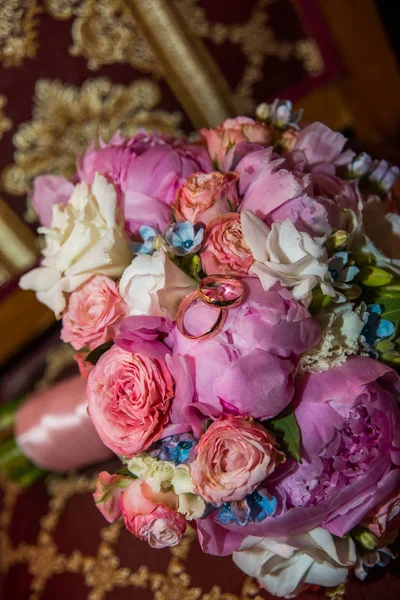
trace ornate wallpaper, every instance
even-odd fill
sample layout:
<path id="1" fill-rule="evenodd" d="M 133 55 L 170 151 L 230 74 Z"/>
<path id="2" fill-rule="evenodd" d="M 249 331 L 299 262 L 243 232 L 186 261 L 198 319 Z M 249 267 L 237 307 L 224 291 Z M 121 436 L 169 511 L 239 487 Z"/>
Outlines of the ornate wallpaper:
<path id="1" fill-rule="evenodd" d="M 174 132 L 181 128 L 189 132 L 192 126 L 163 73 L 162 63 L 152 50 L 130 8 L 131 0 L 8 0 L 0 4 L 0 135 L 2 150 L 0 157 L 0 191 L 21 215 L 25 212 L 25 198 L 36 175 L 47 172 L 70 176 L 74 168 L 74 156 L 85 148 L 92 139 L 100 134 L 106 140 L 116 128 L 129 133 L 142 126 Z M 338 71 L 338 65 L 324 34 L 323 23 L 313 0 L 267 0 L 229 1 L 219 0 L 171 0 L 175 9 L 180 13 L 184 29 L 202 44 L 230 86 L 236 112 L 251 113 L 257 103 L 280 93 L 294 97 L 334 77 Z"/>

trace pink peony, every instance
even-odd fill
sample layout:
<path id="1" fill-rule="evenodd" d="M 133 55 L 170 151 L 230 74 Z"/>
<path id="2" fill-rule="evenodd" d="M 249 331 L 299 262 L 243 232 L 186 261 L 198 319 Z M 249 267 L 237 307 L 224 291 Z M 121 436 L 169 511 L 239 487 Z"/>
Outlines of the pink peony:
<path id="1" fill-rule="evenodd" d="M 171 204 L 175 198 L 176 191 L 193 172 L 212 172 L 212 165 L 206 150 L 200 145 L 190 143 L 183 139 L 141 133 L 130 139 L 117 135 L 99 149 L 90 148 L 78 161 L 78 175 L 84 181 L 90 183 L 94 178 L 95 172 L 100 172 L 116 185 L 122 200 L 124 215 L 127 226 L 132 233 L 137 233 L 141 224 L 151 225 L 164 233 L 172 218 Z"/>
<path id="2" fill-rule="evenodd" d="M 273 538 L 301 534 L 320 526 L 337 536 L 342 537 L 354 527 L 376 507 L 399 489 L 400 481 L 400 416 L 397 401 L 400 390 L 400 381 L 395 371 L 378 361 L 364 357 L 351 357 L 346 363 L 319 374 L 308 374 L 298 380 L 295 398 L 295 413 L 301 436 L 301 464 L 289 458 L 285 464 L 277 469 L 272 482 L 268 484 L 268 491 L 279 500 L 275 515 L 257 524 L 247 524 L 245 535 Z M 210 553 L 223 554 L 239 546 L 244 530 L 235 524 L 222 527 L 210 516 L 205 522 L 202 537 L 205 550 Z"/>
<path id="3" fill-rule="evenodd" d="M 120 505 L 121 495 L 124 489 L 126 489 L 130 484 L 132 480 L 131 478 L 121 476 L 116 474 L 112 475 L 105 471 L 98 474 L 96 485 L 96 489 L 93 495 L 97 507 L 109 523 L 116 521 L 122 514 Z"/>
<path id="4" fill-rule="evenodd" d="M 86 346 L 90 350 L 112 339 L 118 331 L 118 324 L 124 317 L 126 313 L 126 306 L 119 294 L 117 285 L 108 277 L 101 275 L 96 275 L 70 295 L 68 306 L 62 321 L 61 339 L 65 342 L 70 343 L 74 349 L 78 350 Z"/>
<path id="5" fill-rule="evenodd" d="M 209 224 L 214 219 L 237 208 L 239 202 L 237 188 L 238 174 L 231 172 L 224 173 L 218 172 L 213 172 L 208 174 L 196 173 L 189 177 L 186 182 L 178 191 L 173 206 L 175 218 L 179 222 L 184 221 L 188 221 L 193 224 L 199 223 L 205 226 Z"/>
<path id="6" fill-rule="evenodd" d="M 254 144 L 267 145 L 272 143 L 272 131 L 265 125 L 250 118 L 240 116 L 232 119 L 227 119 L 215 129 L 202 129 L 201 132 L 207 143 L 209 153 L 213 161 L 216 166 L 222 166 L 226 153 L 241 142 L 250 142 Z"/>
<path id="7" fill-rule="evenodd" d="M 310 176 L 299 173 L 293 173 L 289 170 L 285 159 L 273 153 L 272 148 L 262 148 L 256 151 L 246 154 L 239 162 L 236 169 L 240 176 L 240 193 L 243 198 L 239 210 L 252 210 L 261 220 L 288 201 L 308 193 L 312 191 Z"/>
<path id="8" fill-rule="evenodd" d="M 391 531 L 398 529 L 400 526 L 400 487 L 389 496 L 389 497 L 373 508 L 373 509 L 364 519 L 361 523 L 361 526 L 365 527 L 379 538 L 386 536 Z"/>
<path id="9" fill-rule="evenodd" d="M 348 150 L 342 151 L 348 139 L 340 133 L 332 130 L 325 125 L 319 122 L 314 122 L 303 129 L 300 133 L 294 145 L 294 151 L 302 151 L 306 165 L 310 169 L 318 168 L 319 171 L 332 172 L 331 167 L 335 167 L 347 164 L 352 160 L 355 155 L 354 151 Z"/>
<path id="10" fill-rule="evenodd" d="M 288 405 L 293 395 L 293 375 L 301 354 L 320 340 L 320 327 L 305 308 L 294 299 L 290 292 L 278 286 L 265 293 L 257 279 L 248 278 L 243 280 L 246 290 L 246 301 L 238 308 L 229 310 L 227 321 L 221 333 L 209 340 L 202 341 L 188 340 L 174 327 L 168 341 L 173 347 L 174 358 L 183 357 L 192 379 L 196 401 L 186 408 L 186 422 L 190 422 L 196 434 L 200 436 L 205 417 L 217 418 L 224 413 L 248 415 L 256 419 L 267 419 L 276 416 Z M 208 330 L 216 320 L 215 310 L 200 302 L 187 308 L 185 322 L 188 331 L 196 335 Z"/>
<path id="11" fill-rule="evenodd" d="M 189 176 L 196 172 L 212 172 L 212 165 L 205 149 L 199 145 L 175 141 L 170 143 L 164 143 L 148 150 L 142 154 L 134 161 L 121 184 L 121 188 L 124 195 L 124 216 L 131 232 L 136 233 L 141 224 L 151 225 L 163 233 L 167 228 L 173 217 L 171 204 L 175 200 L 176 192 Z"/>
<path id="12" fill-rule="evenodd" d="M 50 227 L 52 220 L 52 206 L 59 203 L 66 205 L 74 189 L 74 185 L 63 177 L 52 175 L 37 176 L 34 181 L 32 199 L 32 203 L 39 218 L 41 225 Z"/>
<path id="13" fill-rule="evenodd" d="M 134 535 L 140 539 L 148 542 L 151 547 L 160 549 L 177 545 L 180 541 L 186 528 L 186 521 L 183 515 L 177 512 L 178 504 L 178 496 L 172 492 L 163 492 L 155 493 L 150 486 L 141 479 L 137 479 L 132 482 L 122 496 L 121 501 L 121 506 L 126 528 Z"/>
<path id="14" fill-rule="evenodd" d="M 87 391 L 90 415 L 96 429 L 104 444 L 116 453 L 129 457 L 147 448 L 162 435 L 163 429 L 168 421 L 168 413 L 174 393 L 173 380 L 164 360 L 127 352 L 117 346 L 113 347 L 102 355 L 88 378 Z"/>
<path id="15" fill-rule="evenodd" d="M 209 224 L 205 232 L 205 242 L 200 253 L 201 261 L 203 270 L 209 275 L 214 274 L 220 274 L 231 275 L 241 277 L 246 276 L 249 270 L 254 261 L 253 255 L 244 240 L 239 213 L 229 213 L 216 219 Z"/>
<path id="16" fill-rule="evenodd" d="M 191 475 L 196 488 L 196 492 L 206 501 L 217 505 L 223 502 L 243 500 L 262 481 L 274 472 L 276 465 L 285 460 L 284 454 L 277 449 L 277 445 L 273 436 L 259 424 L 249 419 L 237 416 L 225 416 L 213 422 L 200 439 L 195 451 L 196 458 L 190 466 Z"/>

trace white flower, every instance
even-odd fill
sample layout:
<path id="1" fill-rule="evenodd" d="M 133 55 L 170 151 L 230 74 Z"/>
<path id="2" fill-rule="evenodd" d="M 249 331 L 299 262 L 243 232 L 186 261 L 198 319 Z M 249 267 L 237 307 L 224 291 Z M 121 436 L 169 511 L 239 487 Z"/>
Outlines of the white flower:
<path id="1" fill-rule="evenodd" d="M 132 458 L 127 462 L 127 466 L 130 472 L 146 482 L 155 492 L 159 492 L 163 489 L 169 488 L 173 479 L 175 470 L 175 465 L 170 462 L 158 460 L 145 452 L 141 452 Z"/>
<path id="2" fill-rule="evenodd" d="M 203 516 L 206 506 L 204 500 L 199 496 L 193 493 L 184 493 L 179 495 L 179 501 L 178 512 L 184 515 L 187 520 L 195 520 L 200 518 Z"/>
<path id="3" fill-rule="evenodd" d="M 319 527 L 304 534 L 289 536 L 280 539 L 249 537 L 244 540 L 240 551 L 233 553 L 234 563 L 249 576 L 257 578 L 267 591 L 273 595 L 289 598 L 294 597 L 302 591 L 307 584 L 312 584 L 330 587 L 334 587 L 344 582 L 348 576 L 349 568 L 354 566 L 356 562 L 356 554 L 354 542 L 350 537 L 344 539 L 333 536 L 325 529 Z"/>
<path id="4" fill-rule="evenodd" d="M 310 349 L 301 357 L 299 369 L 299 373 L 302 374 L 306 371 L 317 373 L 325 371 L 332 367 L 338 366 L 346 361 L 348 356 L 357 353 L 360 347 L 359 337 L 365 324 L 362 318 L 363 306 L 358 307 L 355 311 L 352 303 L 345 303 L 327 310 L 319 311 L 314 317 L 321 325 L 322 333 L 321 340 L 317 345 Z"/>
<path id="5" fill-rule="evenodd" d="M 102 274 L 114 278 L 119 277 L 132 258 L 128 245 L 128 240 L 123 231 L 123 223 L 117 221 L 117 196 L 115 188 L 101 175 L 96 173 L 91 188 L 84 183 L 77 184 L 69 200 L 65 205 L 61 203 L 53 206 L 51 227 L 39 227 L 38 232 L 45 235 L 45 248 L 43 252 L 44 258 L 41 265 L 23 276 L 20 281 L 20 288 L 35 290 L 39 301 L 45 304 L 59 317 L 66 306 L 64 294 L 71 292 L 95 274 Z"/>
<path id="6" fill-rule="evenodd" d="M 151 255 L 140 254 L 134 258 L 130 266 L 125 269 L 121 279 L 119 289 L 122 297 L 128 306 L 129 315 L 140 315 L 165 316 L 174 319 L 179 304 L 183 298 L 197 287 L 197 283 L 169 260 L 162 250 Z"/>
<path id="7" fill-rule="evenodd" d="M 258 275 L 264 289 L 268 290 L 278 282 L 284 287 L 290 288 L 295 298 L 302 301 L 306 306 L 311 302 L 313 288 L 320 284 L 323 294 L 335 297 L 336 293 L 329 280 L 327 252 L 323 245 L 326 240 L 325 238 L 313 238 L 307 233 L 298 231 L 292 222 L 287 219 L 280 223 L 274 222 L 270 228 L 266 225 L 251 211 L 242 211 L 241 220 L 244 239 L 252 252 L 255 260 L 248 273 Z"/>

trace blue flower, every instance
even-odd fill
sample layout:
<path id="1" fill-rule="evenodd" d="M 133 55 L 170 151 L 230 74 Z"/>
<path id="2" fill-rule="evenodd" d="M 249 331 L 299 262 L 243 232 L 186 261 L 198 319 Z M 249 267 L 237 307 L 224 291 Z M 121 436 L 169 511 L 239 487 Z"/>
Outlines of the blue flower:
<path id="1" fill-rule="evenodd" d="M 278 129 L 285 129 L 290 126 L 293 127 L 298 128 L 297 124 L 302 115 L 302 110 L 292 111 L 293 108 L 291 100 L 281 100 L 277 98 L 272 104 L 263 103 L 258 106 L 256 110 L 256 115 L 259 120 L 271 123 Z"/>
<path id="2" fill-rule="evenodd" d="M 330 260 L 328 268 L 334 283 L 338 287 L 342 287 L 347 288 L 348 286 L 342 284 L 347 284 L 353 281 L 358 273 L 359 273 L 359 269 L 355 266 L 348 264 L 349 260 L 349 255 L 346 251 L 342 251 L 334 254 Z"/>
<path id="3" fill-rule="evenodd" d="M 144 225 L 139 228 L 139 233 L 144 243 L 136 242 L 132 242 L 130 245 L 131 249 L 134 254 L 142 253 L 151 255 L 156 249 L 157 241 L 162 240 L 161 236 L 157 230 L 149 226 Z"/>
<path id="4" fill-rule="evenodd" d="M 277 505 L 277 499 L 264 490 L 255 490 L 242 501 L 226 503 L 222 504 L 217 510 L 217 514 L 216 518 L 219 523 L 226 525 L 233 523 L 241 526 L 245 526 L 250 522 L 257 523 L 262 521 L 269 516 L 271 516 L 275 513 Z"/>
<path id="5" fill-rule="evenodd" d="M 187 462 L 191 459 L 191 453 L 197 443 L 197 441 L 192 434 L 187 433 L 185 434 L 178 434 L 165 438 L 159 442 L 157 442 L 149 453 L 151 456 L 164 461 L 174 462 L 176 465 Z"/>
<path id="6" fill-rule="evenodd" d="M 371 166 L 372 162 L 372 158 L 365 152 L 362 152 L 354 158 L 352 162 L 347 165 L 347 173 L 350 178 L 359 178 L 367 174 Z"/>
<path id="7" fill-rule="evenodd" d="M 368 305 L 362 317 L 365 323 L 361 333 L 361 339 L 365 348 L 371 350 L 376 343 L 383 339 L 390 337 L 394 332 L 395 326 L 391 321 L 381 318 L 382 310 L 379 304 Z"/>
<path id="8" fill-rule="evenodd" d="M 194 227 L 190 222 L 186 221 L 182 223 L 176 223 L 170 227 L 166 234 L 165 238 L 172 250 L 172 252 L 178 256 L 183 256 L 190 253 L 196 253 L 200 248 L 204 233 L 204 229 L 198 226 Z"/>

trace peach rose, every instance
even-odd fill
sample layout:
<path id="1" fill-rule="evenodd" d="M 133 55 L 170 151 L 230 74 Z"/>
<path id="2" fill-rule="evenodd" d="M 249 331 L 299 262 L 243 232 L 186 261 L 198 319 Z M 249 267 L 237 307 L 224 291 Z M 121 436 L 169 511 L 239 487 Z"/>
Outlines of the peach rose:
<path id="1" fill-rule="evenodd" d="M 168 412 L 174 393 L 173 381 L 170 373 L 163 360 L 158 360 L 142 355 L 126 352 L 117 346 L 113 347 L 103 354 L 89 375 L 86 391 L 88 399 L 89 412 L 95 427 L 104 444 L 116 453 L 128 457 L 146 449 L 161 436 L 164 426 L 168 420 Z"/>
<path id="2" fill-rule="evenodd" d="M 272 474 L 277 464 L 285 461 L 285 455 L 278 450 L 274 436 L 261 426 L 250 419 L 239 416 L 224 416 L 213 422 L 200 439 L 195 451 L 196 459 L 190 465 L 192 478 L 196 488 L 196 492 L 206 501 L 216 504 L 231 501 L 241 501 L 262 481 Z"/>
<path id="3" fill-rule="evenodd" d="M 270 129 L 264 124 L 247 117 L 240 116 L 232 119 L 226 119 L 222 124 L 211 130 L 203 129 L 200 130 L 206 141 L 209 153 L 213 161 L 216 166 L 221 166 L 227 152 L 234 146 L 242 142 L 249 142 L 262 145 L 268 145 L 272 143 L 272 134 Z"/>
<path id="4" fill-rule="evenodd" d="M 184 185 L 178 189 L 175 202 L 173 206 L 175 218 L 179 222 L 188 221 L 193 224 L 199 223 L 205 226 L 209 224 L 214 219 L 237 208 L 239 202 L 237 188 L 238 175 L 233 172 L 221 173 L 220 171 L 207 174 L 203 173 L 195 173 L 188 178 Z"/>
<path id="5" fill-rule="evenodd" d="M 97 507 L 109 523 L 116 521 L 122 515 L 120 504 L 121 495 L 123 490 L 129 486 L 132 480 L 131 478 L 121 476 L 116 474 L 112 475 L 105 471 L 98 474 L 96 485 L 96 489 L 93 495 Z"/>
<path id="6" fill-rule="evenodd" d="M 397 489 L 389 498 L 377 505 L 361 523 L 361 526 L 366 528 L 379 538 L 386 536 L 391 530 L 400 528 L 400 489 Z"/>
<path id="7" fill-rule="evenodd" d="M 119 294 L 117 285 L 109 278 L 103 275 L 96 275 L 70 295 L 68 306 L 62 321 L 61 339 L 65 342 L 70 343 L 76 351 L 86 346 L 90 351 L 104 343 L 113 339 L 118 331 L 118 324 L 125 317 L 127 307 Z"/>
<path id="8" fill-rule="evenodd" d="M 126 527 L 130 532 L 140 539 L 148 542 L 151 547 L 157 548 L 176 546 L 180 541 L 186 528 L 186 521 L 183 515 L 177 512 L 178 504 L 178 496 L 172 492 L 154 492 L 150 486 L 141 479 L 136 479 L 129 486 L 122 496 L 121 501 L 121 507 Z"/>
<path id="9" fill-rule="evenodd" d="M 87 380 L 90 373 L 93 370 L 94 366 L 92 363 L 86 361 L 87 354 L 84 352 L 78 352 L 74 354 L 74 359 L 78 367 L 81 377 L 85 380 Z"/>
<path id="10" fill-rule="evenodd" d="M 218 218 L 208 225 L 205 234 L 205 243 L 200 254 L 203 269 L 208 275 L 215 274 L 219 274 L 232 275 L 242 277 L 246 276 L 254 260 L 252 253 L 244 240 L 241 223 L 240 214 L 236 213 L 229 213 Z"/>

